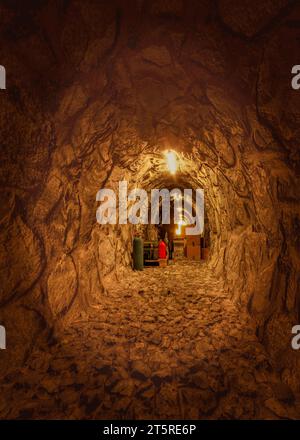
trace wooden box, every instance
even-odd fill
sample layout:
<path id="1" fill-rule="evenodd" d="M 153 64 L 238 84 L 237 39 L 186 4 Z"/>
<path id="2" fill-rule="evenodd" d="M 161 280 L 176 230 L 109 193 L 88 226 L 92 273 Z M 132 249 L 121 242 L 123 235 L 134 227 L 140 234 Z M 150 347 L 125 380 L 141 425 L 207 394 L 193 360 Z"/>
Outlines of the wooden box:
<path id="1" fill-rule="evenodd" d="M 187 258 L 193 260 L 199 261 L 201 258 L 201 250 L 200 245 L 198 246 L 193 246 L 187 245 L 186 254 Z"/>
<path id="2" fill-rule="evenodd" d="M 199 246 L 200 248 L 200 236 L 189 236 L 187 239 L 187 246 Z"/>

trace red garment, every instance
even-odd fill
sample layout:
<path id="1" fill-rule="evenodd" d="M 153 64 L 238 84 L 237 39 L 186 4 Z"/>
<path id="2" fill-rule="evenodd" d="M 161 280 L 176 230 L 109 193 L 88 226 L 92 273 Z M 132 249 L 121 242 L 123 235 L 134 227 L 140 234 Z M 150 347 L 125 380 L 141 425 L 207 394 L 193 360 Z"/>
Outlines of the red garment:
<path id="1" fill-rule="evenodd" d="M 166 259 L 167 255 L 166 245 L 164 241 L 161 241 L 158 246 L 158 258 L 161 259 Z"/>

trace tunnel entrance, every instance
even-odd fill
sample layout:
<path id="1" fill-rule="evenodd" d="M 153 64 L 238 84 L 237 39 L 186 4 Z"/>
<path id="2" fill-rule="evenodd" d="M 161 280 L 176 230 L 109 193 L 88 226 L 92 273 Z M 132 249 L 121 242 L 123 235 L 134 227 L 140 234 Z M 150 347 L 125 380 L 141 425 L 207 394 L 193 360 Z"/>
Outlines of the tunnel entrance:
<path id="1" fill-rule="evenodd" d="M 195 234 L 190 234 L 189 226 L 197 215 L 195 207 L 195 198 L 190 200 L 191 206 L 188 210 L 182 210 L 181 204 L 176 203 L 178 198 L 183 199 L 184 189 L 173 188 L 169 190 L 171 195 L 173 190 L 173 194 L 169 200 L 170 212 L 169 221 L 163 221 L 165 214 L 163 205 L 164 199 L 162 196 L 159 201 L 159 211 L 157 216 L 160 220 L 159 224 L 140 225 L 136 226 L 134 232 L 134 236 L 142 238 L 143 249 L 144 267 L 163 266 L 179 261 L 185 260 L 202 261 L 207 260 L 209 253 L 209 234 L 208 217 L 205 208 L 197 214 L 203 215 L 203 224 L 201 233 Z M 148 219 L 153 213 L 153 208 L 150 203 L 148 215 Z M 168 190 L 164 189 L 160 193 Z"/>

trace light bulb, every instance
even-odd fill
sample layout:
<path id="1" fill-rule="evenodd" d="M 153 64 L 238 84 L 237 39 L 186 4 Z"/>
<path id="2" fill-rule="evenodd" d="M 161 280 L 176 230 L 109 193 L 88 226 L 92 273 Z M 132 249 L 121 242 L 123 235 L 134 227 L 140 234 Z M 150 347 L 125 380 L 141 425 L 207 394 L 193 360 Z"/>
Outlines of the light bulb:
<path id="1" fill-rule="evenodd" d="M 166 161 L 169 172 L 173 175 L 176 173 L 178 166 L 177 156 L 175 152 L 170 150 L 169 150 L 165 152 Z"/>

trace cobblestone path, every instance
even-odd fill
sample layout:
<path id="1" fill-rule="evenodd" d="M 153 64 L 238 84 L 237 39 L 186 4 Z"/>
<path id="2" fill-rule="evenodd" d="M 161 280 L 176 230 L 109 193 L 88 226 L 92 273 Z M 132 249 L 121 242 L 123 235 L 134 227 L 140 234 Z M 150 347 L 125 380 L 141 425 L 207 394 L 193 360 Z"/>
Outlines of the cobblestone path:
<path id="1" fill-rule="evenodd" d="M 293 394 L 274 371 L 268 356 L 257 339 L 251 318 L 237 309 L 213 277 L 201 263 L 186 262 L 162 268 L 149 268 L 141 272 L 128 272 L 116 287 L 108 292 L 101 300 L 101 306 L 95 309 L 88 318 L 83 318 L 69 328 L 60 342 L 46 351 L 34 351 L 24 368 L 6 376 L 0 388 L 0 418 L 56 418 L 163 419 L 207 419 L 300 418 L 300 411 Z"/>

